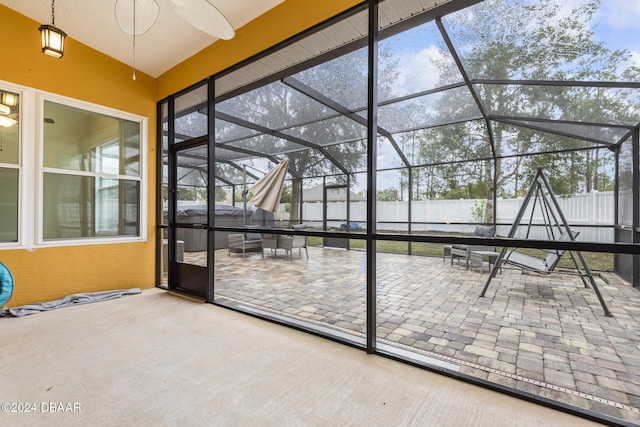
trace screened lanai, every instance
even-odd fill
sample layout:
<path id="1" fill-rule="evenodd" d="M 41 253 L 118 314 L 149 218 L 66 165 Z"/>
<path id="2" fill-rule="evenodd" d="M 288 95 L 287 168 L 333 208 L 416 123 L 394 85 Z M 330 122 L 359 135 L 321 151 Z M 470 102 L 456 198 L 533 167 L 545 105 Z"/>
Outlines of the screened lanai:
<path id="1" fill-rule="evenodd" d="M 275 47 L 168 98 L 158 106 L 162 121 L 162 215 L 159 232 L 164 241 L 159 281 L 171 288 L 201 295 L 205 300 L 437 370 L 610 422 L 640 422 L 640 327 L 640 248 L 640 176 L 639 169 L 640 77 L 637 31 L 613 1 L 472 1 L 388 0 L 365 3 Z M 546 215 L 524 205 L 536 172 L 542 170 L 572 240 L 549 236 Z M 274 213 L 253 206 L 251 186 L 284 159 L 290 160 L 280 203 Z M 558 267 L 544 274 L 518 267 L 492 270 L 505 248 L 542 261 L 550 252 L 559 255 Z M 229 233 L 263 241 L 261 251 L 238 253 L 229 248 Z M 582 256 L 601 295 L 579 280 Z M 304 245 L 288 252 L 267 243 L 295 237 Z M 474 260 L 456 255 L 457 245 L 482 245 Z"/>

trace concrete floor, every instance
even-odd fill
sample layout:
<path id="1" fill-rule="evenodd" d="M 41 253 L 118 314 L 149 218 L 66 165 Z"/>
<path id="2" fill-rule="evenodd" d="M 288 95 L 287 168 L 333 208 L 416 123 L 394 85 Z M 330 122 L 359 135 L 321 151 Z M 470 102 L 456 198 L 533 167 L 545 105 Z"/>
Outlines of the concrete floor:
<path id="1" fill-rule="evenodd" d="M 478 296 L 488 274 L 488 268 L 467 270 L 460 264 L 439 258 L 379 253 L 377 273 L 377 342 L 457 365 L 461 373 L 549 399 L 634 423 L 640 424 L 640 292 L 612 274 L 602 274 L 608 280 L 596 279 L 614 317 L 606 317 L 592 289 L 585 288 L 577 275 L 555 274 L 551 275 L 523 274 L 521 270 L 505 270 L 493 280 L 485 299 Z M 282 251 L 277 259 L 267 250 L 263 259 L 259 254 L 229 256 L 226 250 L 215 251 L 215 301 L 251 309 L 256 308 L 322 329 L 338 331 L 363 342 L 366 325 L 366 262 L 364 252 L 335 250 L 310 247 L 308 259 L 296 251 L 292 260 L 285 258 Z M 193 262 L 200 262 L 198 253 L 184 253 Z"/>
<path id="2" fill-rule="evenodd" d="M 321 338 L 207 304 L 199 303 L 151 288 L 141 294 L 110 301 L 60 309 L 23 318 L 0 318 L 0 362 L 1 372 L 0 402 L 15 403 L 10 409 L 34 409 L 28 413 L 0 413 L 0 422 L 3 426 L 98 425 L 345 426 L 586 426 L 595 424 L 579 418 L 397 362 Z"/>

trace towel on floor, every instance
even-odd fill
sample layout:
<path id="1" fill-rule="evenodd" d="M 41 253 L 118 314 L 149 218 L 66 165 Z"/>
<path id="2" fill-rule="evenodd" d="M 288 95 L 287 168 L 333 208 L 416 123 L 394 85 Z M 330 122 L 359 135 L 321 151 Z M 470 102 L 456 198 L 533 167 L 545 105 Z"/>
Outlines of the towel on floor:
<path id="1" fill-rule="evenodd" d="M 48 311 L 63 307 L 91 303 L 119 298 L 129 295 L 138 294 L 142 291 L 138 288 L 132 288 L 127 290 L 117 290 L 87 293 L 81 293 L 70 295 L 54 301 L 37 303 L 9 309 L 8 312 L 15 317 L 20 317 L 37 313 L 44 311 Z"/>

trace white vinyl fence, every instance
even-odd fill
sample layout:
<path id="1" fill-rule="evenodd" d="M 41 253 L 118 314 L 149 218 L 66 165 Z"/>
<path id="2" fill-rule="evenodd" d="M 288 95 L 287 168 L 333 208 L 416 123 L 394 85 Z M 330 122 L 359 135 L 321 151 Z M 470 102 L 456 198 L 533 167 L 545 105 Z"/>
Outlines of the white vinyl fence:
<path id="1" fill-rule="evenodd" d="M 580 232 L 578 240 L 602 242 L 613 242 L 614 208 L 614 199 L 613 192 L 591 192 L 565 197 L 557 197 L 558 202 L 572 230 Z M 429 200 L 412 202 L 412 231 L 442 231 L 473 232 L 474 225 L 461 225 L 456 223 L 474 224 L 473 211 L 475 206 L 485 202 L 481 200 Z M 408 214 L 408 204 L 405 200 L 393 202 L 377 202 L 377 212 L 378 230 L 407 232 Z M 506 224 L 498 227 L 498 234 L 506 237 L 523 202 L 523 197 L 513 199 L 497 199 L 497 224 Z M 303 203 L 303 218 L 305 222 L 321 224 L 323 217 L 323 206 L 321 202 Z M 366 222 L 366 200 L 350 203 L 350 220 L 364 226 Z M 346 202 L 329 202 L 327 206 L 327 217 L 331 219 L 346 218 Z M 517 237 L 524 237 L 530 217 L 533 201 L 532 199 L 518 229 Z M 544 226 L 533 226 L 528 234 L 530 239 L 547 239 Z M 539 206 L 535 212 L 532 223 L 540 225 L 544 224 Z M 347 221 L 330 221 L 328 226 L 338 228 Z"/>

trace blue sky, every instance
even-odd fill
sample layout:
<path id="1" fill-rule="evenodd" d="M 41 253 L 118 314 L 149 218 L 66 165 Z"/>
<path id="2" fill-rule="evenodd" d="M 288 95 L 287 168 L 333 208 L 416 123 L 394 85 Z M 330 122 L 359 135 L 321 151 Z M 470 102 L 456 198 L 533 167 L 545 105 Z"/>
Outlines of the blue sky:
<path id="1" fill-rule="evenodd" d="M 430 24 L 417 29 L 397 35 L 391 40 L 393 44 L 392 51 L 401 58 L 400 74 L 396 83 L 397 95 L 402 95 L 436 87 L 438 80 L 438 70 L 433 64 L 433 60 L 445 60 L 442 51 L 424 40 L 439 40 L 439 34 L 434 24 Z M 625 49 L 631 52 L 634 62 L 640 66 L 640 33 L 637 26 L 640 21 L 640 0 L 601 0 L 601 7 L 591 24 L 597 40 L 604 41 L 607 47 L 611 49 Z M 382 189 L 398 185 L 398 178 L 394 172 L 379 175 L 378 189 Z M 389 159 L 397 157 L 388 143 L 378 148 L 380 165 L 389 166 Z M 567 14 L 571 9 L 588 0 L 558 0 Z M 253 163 L 260 169 L 267 170 L 273 166 L 265 161 Z M 359 182 L 358 187 L 362 186 L 364 182 Z"/>
<path id="2" fill-rule="evenodd" d="M 402 95 L 436 87 L 438 80 L 438 68 L 433 64 L 434 60 L 444 60 L 449 59 L 448 55 L 444 56 L 442 51 L 427 41 L 440 39 L 439 33 L 432 22 L 420 27 L 398 35 L 386 41 L 393 44 L 392 50 L 400 59 L 401 67 L 395 86 L 396 95 Z M 640 18 L 640 0 L 601 0 L 601 6 L 591 23 L 591 27 L 594 32 L 596 40 L 604 42 L 605 46 L 611 50 L 625 49 L 631 53 L 631 61 L 640 66 Z M 588 0 L 557 0 L 565 13 L 570 13 L 573 8 L 582 4 Z M 392 179 L 389 173 L 379 177 L 378 188 L 383 189 L 397 184 L 397 179 Z M 379 162 L 386 163 L 384 159 L 394 157 L 390 147 L 386 145 L 379 148 Z"/>
<path id="3" fill-rule="evenodd" d="M 605 40 L 610 48 L 621 48 L 626 49 L 631 52 L 635 63 L 640 66 L 640 31 L 638 25 L 640 22 L 640 1 L 636 0 L 602 0 L 601 6 L 600 10 L 594 20 L 594 31 L 600 40 Z"/>

